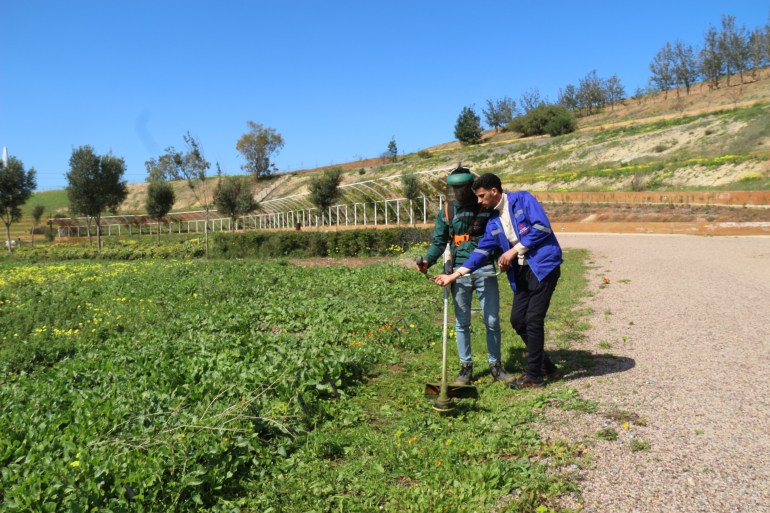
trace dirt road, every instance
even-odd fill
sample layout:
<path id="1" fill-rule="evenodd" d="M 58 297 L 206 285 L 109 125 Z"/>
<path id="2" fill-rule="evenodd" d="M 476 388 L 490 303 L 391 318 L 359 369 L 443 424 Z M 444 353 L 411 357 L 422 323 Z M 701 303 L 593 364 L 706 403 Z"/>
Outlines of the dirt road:
<path id="1" fill-rule="evenodd" d="M 575 347 L 598 354 L 609 353 L 617 357 L 585 375 L 567 376 L 566 385 L 576 387 L 584 398 L 599 400 L 602 414 L 566 413 L 560 428 L 563 432 L 592 439 L 593 467 L 580 472 L 585 512 L 715 512 L 770 513 L 770 237 L 710 237 L 560 233 L 558 238 L 564 247 L 586 248 L 591 252 L 593 267 L 589 273 L 589 288 L 597 294 L 586 301 L 593 310 L 588 338 Z M 619 434 L 617 441 L 596 440 L 597 430 L 614 428 Z M 640 415 L 643 426 L 606 413 L 612 410 Z M 633 443 L 643 450 L 631 451 Z"/>

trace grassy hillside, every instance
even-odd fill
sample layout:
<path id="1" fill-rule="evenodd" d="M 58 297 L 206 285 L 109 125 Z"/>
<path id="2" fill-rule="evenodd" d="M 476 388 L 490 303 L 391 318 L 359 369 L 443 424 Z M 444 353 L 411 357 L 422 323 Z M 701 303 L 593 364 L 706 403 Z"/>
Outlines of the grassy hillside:
<path id="1" fill-rule="evenodd" d="M 522 138 L 516 133 L 486 133 L 482 144 L 465 148 L 456 141 L 429 148 L 418 154 L 406 155 L 397 163 L 353 167 L 344 173 L 344 184 L 414 172 L 449 169 L 461 161 L 478 173 L 497 172 L 509 188 L 524 188 L 534 191 L 672 191 L 695 190 L 770 190 L 770 126 L 766 121 L 770 112 L 770 70 L 764 70 L 754 82 L 717 90 L 697 85 L 688 97 L 684 91 L 652 95 L 639 100 L 629 99 L 599 114 L 579 119 L 579 132 L 561 137 Z M 282 182 L 269 195 L 269 199 L 305 193 L 312 171 L 284 174 Z M 362 192 L 347 192 L 348 201 L 360 201 L 368 199 Z M 390 188 L 394 197 L 400 196 L 399 183 L 394 179 Z M 427 179 L 424 192 L 436 193 Z"/>
<path id="2" fill-rule="evenodd" d="M 712 90 L 706 85 L 696 85 L 688 96 L 684 91 L 672 91 L 624 101 L 597 114 L 579 119 L 579 131 L 565 136 L 523 138 L 517 133 L 485 133 L 482 144 L 466 148 L 455 141 L 428 148 L 418 153 L 401 156 L 396 164 L 374 159 L 343 163 L 343 185 L 370 180 L 377 180 L 376 193 L 364 187 L 346 187 L 343 202 L 356 202 L 401 196 L 399 174 L 421 172 L 423 193 L 433 196 L 442 189 L 443 173 L 462 161 L 477 173 L 492 172 L 498 174 L 509 189 L 526 189 L 536 192 L 654 191 L 770 191 L 770 72 L 770 68 L 761 71 L 753 82 Z M 272 200 L 294 196 L 291 207 L 312 206 L 303 194 L 307 193 L 310 179 L 325 168 L 285 173 L 253 184 L 254 195 L 267 209 Z M 46 191 L 34 195 L 24 208 L 25 219 L 12 227 L 15 234 L 28 233 L 31 222 L 28 215 L 35 204 L 46 206 L 46 215 L 67 212 L 67 200 L 65 191 Z M 129 185 L 129 196 L 121 207 L 123 213 L 140 213 L 144 209 L 146 183 Z M 185 182 L 176 182 L 175 212 L 201 208 Z"/>
<path id="3" fill-rule="evenodd" d="M 38 205 L 42 205 L 45 209 L 44 217 L 57 213 L 65 213 L 68 208 L 68 200 L 66 190 L 48 190 L 34 193 L 32 196 L 22 208 L 22 214 L 25 218 L 31 216 L 33 208 Z"/>

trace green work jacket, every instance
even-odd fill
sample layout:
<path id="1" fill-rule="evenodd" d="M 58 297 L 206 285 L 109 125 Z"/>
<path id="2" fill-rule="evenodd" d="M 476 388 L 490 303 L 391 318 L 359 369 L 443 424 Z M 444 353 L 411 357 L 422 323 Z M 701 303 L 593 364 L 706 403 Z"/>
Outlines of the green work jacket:
<path id="1" fill-rule="evenodd" d="M 431 266 L 440 260 L 448 242 L 451 242 L 450 247 L 453 258 L 453 267 L 462 265 L 476 248 L 478 241 L 484 234 L 487 223 L 494 211 L 493 209 L 482 209 L 478 203 L 466 206 L 455 201 L 440 210 L 436 220 L 431 244 L 425 256 L 429 266 Z M 451 224 L 447 222 L 447 208 L 453 209 L 453 213 L 450 212 Z"/>

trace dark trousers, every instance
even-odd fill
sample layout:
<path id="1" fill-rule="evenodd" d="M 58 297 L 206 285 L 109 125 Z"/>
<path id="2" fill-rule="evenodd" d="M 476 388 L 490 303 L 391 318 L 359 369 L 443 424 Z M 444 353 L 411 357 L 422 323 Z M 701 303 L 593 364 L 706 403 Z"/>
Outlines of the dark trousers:
<path id="1" fill-rule="evenodd" d="M 551 271 L 543 280 L 539 281 L 528 265 L 517 268 L 515 285 L 518 291 L 514 296 L 511 310 L 510 321 L 513 328 L 522 339 L 528 349 L 528 356 L 526 373 L 532 378 L 540 377 L 544 368 L 547 373 L 555 370 L 555 366 L 544 350 L 544 321 L 554 291 L 560 276 L 560 266 Z"/>

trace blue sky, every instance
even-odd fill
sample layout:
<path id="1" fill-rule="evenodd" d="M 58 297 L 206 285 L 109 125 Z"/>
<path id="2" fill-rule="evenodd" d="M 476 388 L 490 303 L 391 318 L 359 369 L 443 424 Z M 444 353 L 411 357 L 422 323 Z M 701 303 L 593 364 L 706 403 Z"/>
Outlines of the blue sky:
<path id="1" fill-rule="evenodd" d="M 37 172 L 38 190 L 63 189 L 72 149 L 87 144 L 126 159 L 128 183 L 145 181 L 145 161 L 172 145 L 183 150 L 183 134 L 189 131 L 200 140 L 206 159 L 219 163 L 226 174 L 240 174 L 243 161 L 234 147 L 250 120 L 273 128 L 285 138 L 285 147 L 274 158 L 281 172 L 379 156 L 394 136 L 401 154 L 453 140 L 454 121 L 464 106 L 474 105 L 479 116 L 487 98 L 515 98 L 536 87 L 544 98 L 555 100 L 560 89 L 595 70 L 602 79 L 617 74 L 629 95 L 648 83 L 648 63 L 667 41 L 681 40 L 699 47 L 708 26 L 720 27 L 722 14 L 731 14 L 751 31 L 769 21 L 770 2 L 748 1 L 547 2 L 479 1 L 230 1 L 67 1 L 5 0 L 0 7 L 0 145 Z"/>

